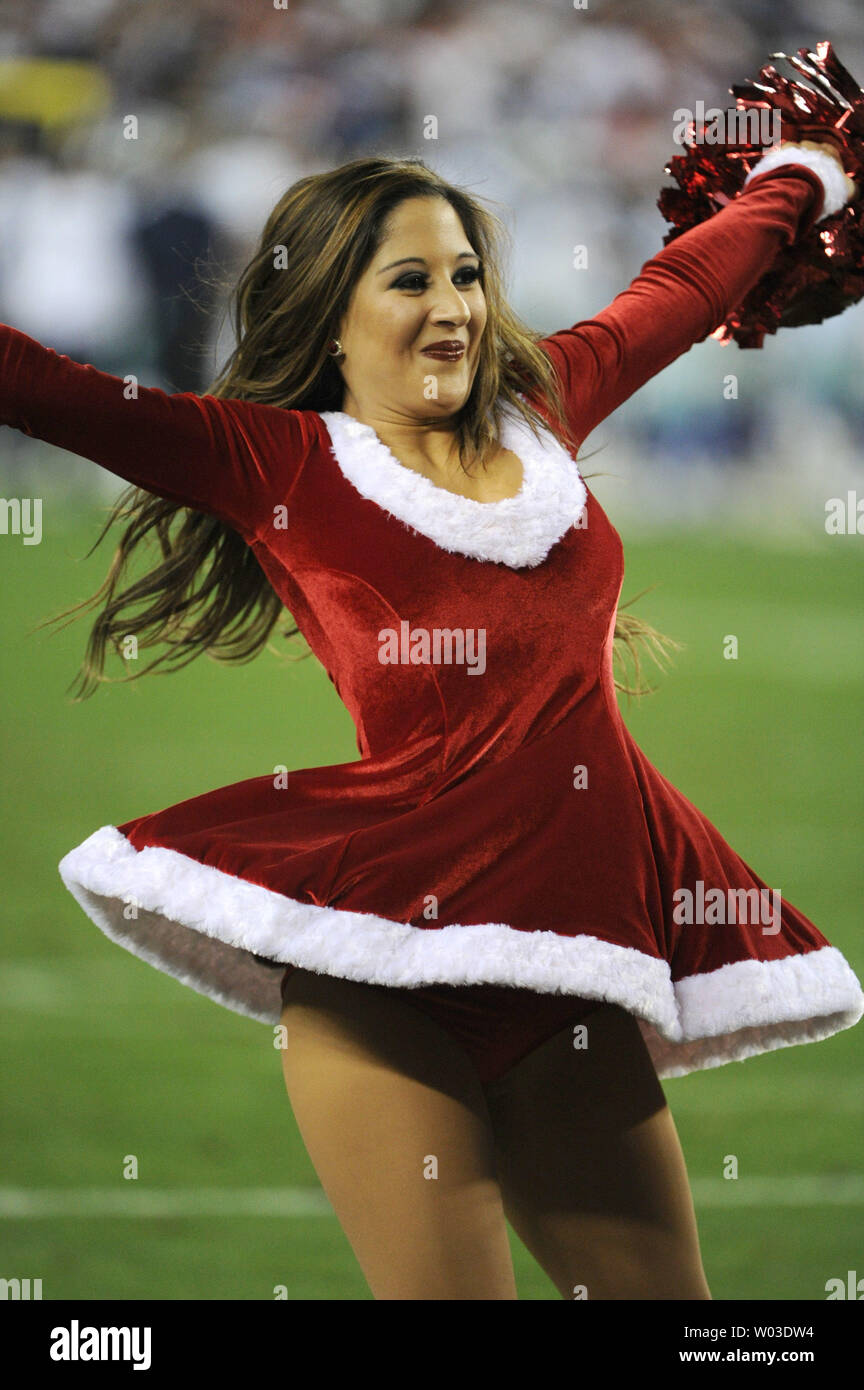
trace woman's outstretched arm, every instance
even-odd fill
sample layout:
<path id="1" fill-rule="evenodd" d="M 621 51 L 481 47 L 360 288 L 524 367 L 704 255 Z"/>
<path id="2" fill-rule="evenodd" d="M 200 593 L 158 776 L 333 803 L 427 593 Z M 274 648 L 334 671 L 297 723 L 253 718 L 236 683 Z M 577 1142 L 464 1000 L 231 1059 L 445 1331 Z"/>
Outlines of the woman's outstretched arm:
<path id="1" fill-rule="evenodd" d="M 262 404 L 141 387 L 57 353 L 12 327 L 0 324 L 0 422 L 87 459 L 154 494 L 217 517 L 247 536 L 272 515 L 273 506 L 286 501 L 312 446 L 314 434 L 308 414 Z"/>
<path id="2" fill-rule="evenodd" d="M 595 317 L 548 336 L 539 345 L 549 354 L 561 382 L 571 426 L 580 444 L 595 427 L 648 380 L 719 327 L 771 265 L 778 252 L 825 215 L 826 181 L 834 162 L 827 153 L 809 164 L 784 163 L 761 172 L 756 164 L 751 181 L 727 206 L 699 225 L 685 232 L 647 262 L 632 283 Z"/>

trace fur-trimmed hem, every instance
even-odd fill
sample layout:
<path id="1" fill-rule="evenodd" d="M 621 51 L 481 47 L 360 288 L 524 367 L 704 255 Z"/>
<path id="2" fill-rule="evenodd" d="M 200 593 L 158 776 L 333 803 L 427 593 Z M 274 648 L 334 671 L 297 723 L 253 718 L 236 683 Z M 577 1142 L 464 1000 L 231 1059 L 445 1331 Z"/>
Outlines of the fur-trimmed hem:
<path id="1" fill-rule="evenodd" d="M 433 983 L 509 985 L 545 993 L 568 993 L 618 1004 L 637 1016 L 659 1077 L 674 1077 L 778 1048 L 824 1038 L 856 1023 L 864 1013 L 864 993 L 842 954 L 831 946 L 775 961 L 746 960 L 673 983 L 667 961 L 586 935 L 566 937 L 550 931 L 527 932 L 496 923 L 419 928 L 373 915 L 302 903 L 164 847 L 135 848 L 115 826 L 103 826 L 65 856 L 58 867 L 64 884 L 105 935 L 143 960 L 227 1008 L 269 1025 L 280 1022 L 282 963 L 348 979 L 405 988 Z M 256 955 L 277 963 L 264 965 Z"/>
<path id="2" fill-rule="evenodd" d="M 672 1078 L 785 1047 L 821 1040 L 856 1024 L 864 1015 L 864 994 L 852 969 L 839 950 L 830 946 L 768 962 L 750 959 L 727 964 L 714 971 L 681 979 L 674 986 L 681 1031 L 680 1039 L 670 1038 L 647 1022 L 640 1024 L 659 1077 Z"/>

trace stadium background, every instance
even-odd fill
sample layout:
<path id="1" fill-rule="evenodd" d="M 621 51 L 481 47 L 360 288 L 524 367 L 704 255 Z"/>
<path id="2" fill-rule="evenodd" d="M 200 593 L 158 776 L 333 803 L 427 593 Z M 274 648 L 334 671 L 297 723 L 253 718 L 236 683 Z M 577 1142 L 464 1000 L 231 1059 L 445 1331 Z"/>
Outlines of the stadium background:
<path id="1" fill-rule="evenodd" d="M 281 190 L 300 176 L 373 152 L 420 154 L 442 173 L 492 201 L 513 234 L 509 297 L 527 323 L 549 332 L 600 310 L 660 247 L 666 226 L 656 207 L 677 107 L 729 106 L 729 83 L 754 76 L 769 54 L 829 38 L 859 80 L 864 72 L 864 24 L 853 0 L 774 6 L 768 0 L 704 3 L 479 3 L 367 0 L 331 4 L 152 0 L 131 6 L 110 0 L 0 2 L 0 319 L 83 362 L 169 390 L 202 390 L 231 343 L 221 304 L 194 281 L 196 256 L 239 270 Z M 272 1299 L 369 1299 L 369 1292 L 299 1141 L 269 1030 L 215 1006 L 107 942 L 62 887 L 55 864 L 92 830 L 276 766 L 307 767 L 355 758 L 354 730 L 320 666 L 266 655 L 235 669 L 202 659 L 170 679 L 104 687 L 83 705 L 67 698 L 89 628 L 86 618 L 58 632 L 31 631 L 39 620 L 92 593 L 105 575 L 116 533 L 85 559 L 121 480 L 87 462 L 4 429 L 0 441 L 1 495 L 43 498 L 42 543 L 0 536 L 3 729 L 2 941 L 3 1153 L 0 1181 L 0 1276 L 43 1279 L 43 1298 Z M 589 439 L 591 485 L 625 540 L 625 599 L 656 583 L 634 610 L 686 644 L 655 696 L 621 706 L 634 735 L 661 771 L 705 812 L 748 863 L 812 918 L 862 978 L 861 537 L 826 535 L 825 501 L 864 486 L 864 321 L 860 305 L 832 322 L 771 337 L 760 352 L 702 343 L 641 390 Z M 860 1268 L 863 1207 L 860 1029 L 666 1083 L 693 1185 L 706 1270 L 715 1299 L 824 1298 L 826 1281 Z M 556 1291 L 512 1235 L 521 1298 L 554 1299 Z M 739 660 L 722 659 L 725 634 L 739 635 Z M 588 270 L 573 269 L 573 244 L 588 247 Z M 739 376 L 738 400 L 723 399 L 726 373 Z M 723 1179 L 727 1156 L 738 1156 L 739 1180 Z M 138 139 L 121 137 L 127 115 L 138 118 Z M 138 1180 L 123 1178 L 128 1154 L 138 1157 Z M 438 116 L 437 140 L 423 138 L 428 115 Z"/>

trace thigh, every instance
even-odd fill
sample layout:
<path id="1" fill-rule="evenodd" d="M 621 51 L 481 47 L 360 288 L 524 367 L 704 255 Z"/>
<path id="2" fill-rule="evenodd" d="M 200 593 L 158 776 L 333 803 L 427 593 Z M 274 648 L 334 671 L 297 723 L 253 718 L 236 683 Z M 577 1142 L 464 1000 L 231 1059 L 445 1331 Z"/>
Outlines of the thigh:
<path id="1" fill-rule="evenodd" d="M 594 1012 L 585 1022 L 587 1047 L 574 1047 L 574 1031 L 568 1027 L 533 1052 L 485 1092 L 495 1137 L 498 1174 L 507 1215 L 517 1233 L 567 1299 L 585 1295 L 590 1299 L 710 1299 L 702 1265 L 694 1210 L 684 1159 L 674 1122 L 635 1016 L 611 1003 Z"/>
<path id="2" fill-rule="evenodd" d="M 488 1109 L 475 1071 L 458 1045 L 431 1019 L 398 998 L 399 993 L 297 969 L 286 982 L 283 994 L 283 1073 L 292 1108 L 307 1151 L 376 1299 L 516 1299 L 516 1291 Z"/>

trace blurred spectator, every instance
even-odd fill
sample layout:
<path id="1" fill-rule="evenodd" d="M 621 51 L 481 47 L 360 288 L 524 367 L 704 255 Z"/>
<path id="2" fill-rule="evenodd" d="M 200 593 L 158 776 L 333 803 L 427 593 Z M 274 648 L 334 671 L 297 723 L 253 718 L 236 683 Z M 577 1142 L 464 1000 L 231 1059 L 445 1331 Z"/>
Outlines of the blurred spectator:
<path id="1" fill-rule="evenodd" d="M 208 311 L 212 311 L 216 302 L 208 282 L 197 275 L 198 261 L 209 270 L 217 228 L 202 211 L 175 201 L 167 201 L 161 208 L 143 211 L 132 235 L 132 244 L 138 251 L 150 291 L 150 310 L 154 336 L 153 365 L 170 392 L 204 391 L 213 373 L 203 354 L 208 335 Z"/>
<path id="2" fill-rule="evenodd" d="M 731 104 L 730 83 L 752 78 L 770 57 L 828 37 L 853 74 L 864 77 L 864 41 L 858 0 L 825 0 L 818 12 L 798 0 L 779 8 L 768 0 L 607 0 L 597 9 L 537 0 L 529 6 L 509 0 L 339 0 L 325 8 L 308 0 L 267 0 L 247 6 L 232 0 L 152 0 L 131 7 L 116 0 L 0 0 L 0 317 L 70 356 L 174 390 L 202 390 L 233 343 L 220 303 L 209 290 L 211 270 L 231 275 L 245 263 L 275 202 L 295 179 L 367 153 L 413 154 L 492 204 L 514 237 L 508 289 L 517 314 L 547 333 L 597 313 L 661 247 L 666 226 L 655 205 L 673 145 L 675 108 Z M 794 370 L 800 353 L 819 366 L 802 372 L 795 394 L 803 419 L 824 420 L 835 447 L 861 452 L 864 436 L 860 397 L 862 334 L 854 311 L 836 325 L 777 334 L 760 353 L 701 346 L 649 384 L 604 429 L 618 451 L 667 480 L 697 455 L 717 471 L 736 461 L 747 468 L 786 440 L 763 389 Z M 741 384 L 737 401 L 721 397 L 722 373 L 736 372 Z M 581 269 L 573 259 L 580 244 L 588 253 Z"/>

